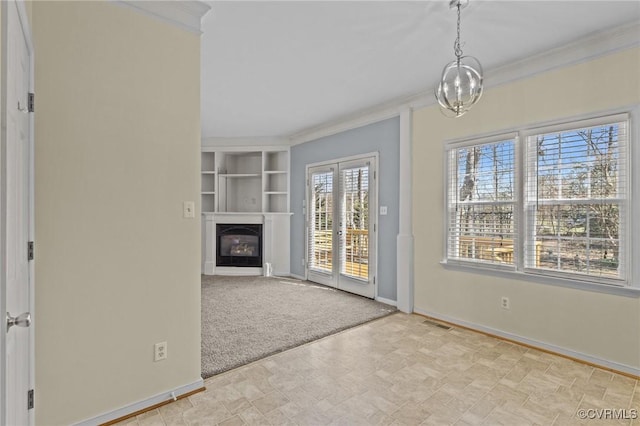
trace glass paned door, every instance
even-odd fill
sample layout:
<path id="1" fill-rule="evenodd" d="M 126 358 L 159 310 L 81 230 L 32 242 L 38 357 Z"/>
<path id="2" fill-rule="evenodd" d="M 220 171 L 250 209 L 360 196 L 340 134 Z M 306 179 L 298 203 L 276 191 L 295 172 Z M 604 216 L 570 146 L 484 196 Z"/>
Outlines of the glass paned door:
<path id="1" fill-rule="evenodd" d="M 308 211 L 308 225 L 307 257 L 308 275 L 310 280 L 335 287 L 334 270 L 334 201 L 334 183 L 337 165 L 309 168 L 308 180 L 309 184 L 307 201 Z"/>
<path id="2" fill-rule="evenodd" d="M 307 204 L 308 208 L 308 261 L 308 279 L 371 298 L 375 296 L 375 251 L 374 222 L 377 209 L 374 176 L 375 157 L 368 157 L 362 159 L 340 162 L 309 168 L 308 180 L 309 182 Z"/>

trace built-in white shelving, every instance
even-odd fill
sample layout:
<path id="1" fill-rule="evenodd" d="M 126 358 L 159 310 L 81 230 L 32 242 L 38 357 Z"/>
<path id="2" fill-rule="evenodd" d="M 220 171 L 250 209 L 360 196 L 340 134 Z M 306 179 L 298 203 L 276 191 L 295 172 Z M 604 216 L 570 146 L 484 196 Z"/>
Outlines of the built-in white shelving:
<path id="1" fill-rule="evenodd" d="M 259 173 L 252 174 L 254 173 L 237 173 L 231 174 L 225 173 L 227 174 L 222 174 L 218 175 L 221 177 L 228 178 L 237 178 L 256 177 L 260 177 Z"/>
<path id="2" fill-rule="evenodd" d="M 273 151 L 271 152 L 264 152 L 263 159 L 263 204 L 265 212 L 289 212 L 289 164 L 288 151 Z"/>
<path id="3" fill-rule="evenodd" d="M 290 212 L 289 163 L 289 148 L 285 146 L 257 147 L 227 147 L 205 146 L 202 150 L 202 187 L 201 191 L 203 219 L 202 257 L 202 269 L 205 274 L 234 274 L 257 273 L 251 268 L 225 268 L 216 266 L 216 223 L 263 223 L 263 261 L 272 264 L 274 275 L 288 275 L 290 270 L 289 259 Z"/>
<path id="4" fill-rule="evenodd" d="M 271 148 L 260 150 L 244 150 L 234 151 L 230 149 L 219 149 L 212 147 L 205 147 L 202 153 L 202 212 L 225 213 L 289 213 L 289 148 Z"/>
<path id="5" fill-rule="evenodd" d="M 203 152 L 201 158 L 201 208 L 202 212 L 214 212 L 216 208 L 216 189 L 217 185 L 216 176 L 216 157 L 215 152 Z"/>

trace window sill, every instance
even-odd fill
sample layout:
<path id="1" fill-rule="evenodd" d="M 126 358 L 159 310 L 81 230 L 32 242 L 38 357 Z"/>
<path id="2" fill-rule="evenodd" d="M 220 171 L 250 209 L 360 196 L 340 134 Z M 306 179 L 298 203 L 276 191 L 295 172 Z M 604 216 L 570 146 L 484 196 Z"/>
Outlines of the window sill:
<path id="1" fill-rule="evenodd" d="M 640 288 L 627 286 L 616 286 L 562 278 L 515 271 L 513 268 L 495 267 L 487 265 L 479 265 L 463 262 L 454 262 L 443 260 L 440 263 L 445 269 L 491 276 L 509 279 L 514 279 L 546 285 L 550 285 L 581 290 L 636 298 L 640 298 Z"/>

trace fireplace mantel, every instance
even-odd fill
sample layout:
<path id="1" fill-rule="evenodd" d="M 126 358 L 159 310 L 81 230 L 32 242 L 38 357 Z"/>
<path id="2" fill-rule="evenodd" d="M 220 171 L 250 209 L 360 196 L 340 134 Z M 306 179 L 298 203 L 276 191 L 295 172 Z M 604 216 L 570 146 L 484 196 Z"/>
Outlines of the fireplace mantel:
<path id="1" fill-rule="evenodd" d="M 290 252 L 289 248 L 290 220 L 291 213 L 269 213 L 265 212 L 255 213 L 248 212 L 236 213 L 203 213 L 203 225 L 205 238 L 203 242 L 203 274 L 208 275 L 263 275 L 263 268 L 239 267 L 216 267 L 216 246 L 217 242 L 216 229 L 216 224 L 263 224 L 263 265 L 270 262 L 274 275 L 288 276 L 290 272 Z M 278 243 L 274 242 L 276 235 Z"/>

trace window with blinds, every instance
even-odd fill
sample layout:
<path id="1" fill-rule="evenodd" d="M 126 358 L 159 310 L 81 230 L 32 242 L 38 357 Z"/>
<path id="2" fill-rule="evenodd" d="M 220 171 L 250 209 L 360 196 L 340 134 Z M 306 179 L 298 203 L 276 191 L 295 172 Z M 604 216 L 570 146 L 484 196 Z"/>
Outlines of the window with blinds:
<path id="1" fill-rule="evenodd" d="M 340 237 L 340 273 L 356 279 L 369 280 L 369 166 L 367 162 L 367 165 L 340 169 L 341 204 Z"/>
<path id="2" fill-rule="evenodd" d="M 600 281 L 625 279 L 624 251 L 625 219 L 624 211 L 628 196 L 627 153 L 627 127 L 626 116 L 616 116 L 605 120 L 589 121 L 557 129 L 542 129 L 528 137 L 527 156 L 527 176 L 525 209 L 528 239 L 524 259 L 525 267 L 537 270 L 594 278 Z"/>
<path id="3" fill-rule="evenodd" d="M 320 272 L 330 273 L 332 269 L 333 255 L 332 256 L 333 244 L 333 177 L 334 173 L 332 169 L 331 170 L 314 173 L 311 175 L 312 197 L 309 207 L 309 222 L 311 226 L 308 242 L 308 264 L 310 269 Z"/>
<path id="4" fill-rule="evenodd" d="M 630 205 L 629 142 L 629 116 L 625 114 L 533 129 L 524 129 L 510 136 L 451 143 L 447 146 L 447 210 L 446 261 L 511 270 L 518 273 L 542 275 L 600 284 L 628 285 L 631 228 L 628 222 Z M 520 148 L 519 141 L 527 142 Z"/>
<path id="5" fill-rule="evenodd" d="M 454 147 L 449 151 L 449 172 L 447 258 L 451 260 L 460 260 L 499 265 L 514 265 L 514 254 L 517 250 L 517 236 L 515 229 L 515 137 L 467 144 Z"/>

